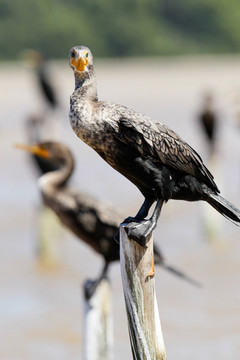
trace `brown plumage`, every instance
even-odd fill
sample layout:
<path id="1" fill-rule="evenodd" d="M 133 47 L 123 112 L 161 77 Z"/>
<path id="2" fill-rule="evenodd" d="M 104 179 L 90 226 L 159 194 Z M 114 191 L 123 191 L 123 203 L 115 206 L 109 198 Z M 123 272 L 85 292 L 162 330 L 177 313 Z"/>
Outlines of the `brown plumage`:
<path id="1" fill-rule="evenodd" d="M 48 70 L 49 65 L 48 62 L 40 52 L 32 49 L 25 51 L 24 56 L 25 60 L 30 67 L 34 69 L 36 76 L 39 88 L 42 94 L 44 99 L 48 104 L 50 107 L 55 108 L 59 105 L 57 99 L 54 89 L 49 77 L 49 68 Z"/>
<path id="2" fill-rule="evenodd" d="M 85 192 L 74 189 L 66 184 L 71 176 L 74 168 L 74 162 L 72 154 L 68 147 L 58 142 L 41 142 L 30 146 L 20 145 L 17 146 L 31 152 L 37 157 L 45 159 L 45 173 L 39 178 L 39 184 L 43 200 L 46 205 L 54 211 L 64 225 L 80 239 L 90 246 L 96 252 L 102 256 L 104 260 L 104 268 L 99 279 L 106 275 L 109 264 L 114 261 L 118 261 L 120 257 L 119 250 L 119 245 L 114 239 L 119 227 L 122 217 L 111 205 L 101 202 Z M 154 255 L 156 264 L 193 283 L 197 284 L 196 282 L 166 263 L 158 247 L 154 244 Z"/>
<path id="3" fill-rule="evenodd" d="M 128 226 L 129 236 L 144 245 L 149 235 L 156 225 L 163 203 L 171 199 L 192 201 L 205 200 L 227 218 L 239 225 L 240 221 L 240 211 L 219 195 L 219 191 L 210 172 L 203 163 L 201 158 L 193 148 L 171 129 L 155 120 L 120 105 L 97 100 L 96 79 L 93 64 L 93 57 L 90 50 L 84 46 L 76 46 L 71 49 L 69 55 L 69 61 L 75 75 L 75 89 L 70 100 L 70 121 L 73 129 L 77 136 L 94 149 L 103 159 L 137 186 L 146 199 L 135 218 L 128 218 L 129 222 L 136 222 Z M 150 219 L 144 219 L 154 201 L 158 201 Z"/>
<path id="4" fill-rule="evenodd" d="M 213 99 L 211 94 L 206 94 L 204 97 L 203 104 L 202 108 L 199 114 L 199 121 L 202 129 L 205 135 L 207 140 L 210 147 L 210 148 L 211 153 L 214 149 L 215 142 L 216 138 L 216 134 L 218 126 L 217 117 L 216 111 L 214 110 L 213 103 Z"/>

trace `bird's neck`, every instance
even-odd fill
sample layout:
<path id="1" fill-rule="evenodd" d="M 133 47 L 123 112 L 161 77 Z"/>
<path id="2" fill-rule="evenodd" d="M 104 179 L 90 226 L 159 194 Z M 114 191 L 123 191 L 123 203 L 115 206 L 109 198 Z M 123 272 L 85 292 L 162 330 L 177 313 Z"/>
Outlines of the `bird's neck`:
<path id="1" fill-rule="evenodd" d="M 86 74 L 89 76 L 83 78 L 81 75 L 82 74 L 76 73 L 75 76 L 75 91 L 83 97 L 89 98 L 87 99 L 97 100 L 97 92 L 96 79 L 95 75 L 93 71 L 90 72 L 92 73 Z"/>
<path id="2" fill-rule="evenodd" d="M 70 177 L 73 171 L 73 160 L 72 162 L 67 164 L 63 166 L 58 170 L 52 171 L 45 174 L 40 177 L 39 181 L 39 185 L 43 194 L 49 196 L 53 194 L 65 184 Z"/>

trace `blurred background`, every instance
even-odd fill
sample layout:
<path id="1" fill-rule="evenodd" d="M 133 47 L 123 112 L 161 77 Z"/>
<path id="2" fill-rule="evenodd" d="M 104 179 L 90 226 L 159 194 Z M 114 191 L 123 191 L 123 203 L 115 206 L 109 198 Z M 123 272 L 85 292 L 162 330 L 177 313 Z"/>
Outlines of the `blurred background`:
<path id="1" fill-rule="evenodd" d="M 138 190 L 75 136 L 68 121 L 69 99 L 74 87 L 73 73 L 68 64 L 68 52 L 72 46 L 83 44 L 91 49 L 95 58 L 99 99 L 117 102 L 153 117 L 174 129 L 199 153 L 213 174 L 223 196 L 240 208 L 240 10 L 235 1 L 164 0 L 78 1 L 23 0 L 19 1 L 0 0 L 0 99 L 1 162 L 0 211 L 0 275 L 0 360 L 77 359 L 81 358 L 83 334 L 83 303 L 82 284 L 87 279 L 96 278 L 102 266 L 102 258 L 48 216 L 43 208 L 37 182 L 39 172 L 32 158 L 14 147 L 14 143 L 28 143 L 38 139 L 57 140 L 69 145 L 77 164 L 70 184 L 112 204 L 127 217 L 136 213 L 143 199 Z M 156 290 L 168 359 L 239 359 L 240 347 L 240 230 L 202 203 L 186 203 L 173 201 L 164 206 L 155 234 L 155 242 L 160 246 L 167 261 L 200 282 L 201 288 L 194 287 L 161 269 L 156 270 Z M 119 262 L 111 265 L 110 276 L 113 292 L 114 340 L 114 360 L 131 359 L 122 289 Z"/>

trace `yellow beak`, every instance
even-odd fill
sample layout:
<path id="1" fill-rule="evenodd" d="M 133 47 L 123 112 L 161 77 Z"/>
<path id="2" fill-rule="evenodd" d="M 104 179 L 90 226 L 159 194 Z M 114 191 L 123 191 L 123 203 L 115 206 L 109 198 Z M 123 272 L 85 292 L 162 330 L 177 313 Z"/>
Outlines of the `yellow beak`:
<path id="1" fill-rule="evenodd" d="M 19 144 L 15 144 L 15 148 L 16 147 L 23 150 L 27 151 L 41 157 L 45 158 L 49 158 L 50 156 L 50 154 L 48 150 L 42 148 L 38 145 L 29 145 Z"/>
<path id="2" fill-rule="evenodd" d="M 80 71 L 84 71 L 86 66 L 89 62 L 88 58 L 84 56 L 84 53 L 83 55 L 76 57 L 76 60 L 75 58 L 71 58 L 71 65 L 75 66 L 76 70 Z"/>

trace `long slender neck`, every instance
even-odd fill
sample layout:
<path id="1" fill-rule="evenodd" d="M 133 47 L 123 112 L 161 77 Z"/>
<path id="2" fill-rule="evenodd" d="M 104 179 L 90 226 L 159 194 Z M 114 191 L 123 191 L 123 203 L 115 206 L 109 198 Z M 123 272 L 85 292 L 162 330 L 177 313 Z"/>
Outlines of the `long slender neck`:
<path id="1" fill-rule="evenodd" d="M 49 194 L 49 195 L 59 188 L 61 188 L 67 181 L 70 177 L 73 171 L 74 163 L 73 164 L 73 159 L 69 157 L 65 164 L 62 166 L 57 170 L 49 172 L 41 176 L 39 180 L 39 185 L 44 195 Z"/>
<path id="2" fill-rule="evenodd" d="M 75 92 L 76 92 L 82 96 L 89 98 L 87 99 L 97 100 L 97 93 L 96 78 L 95 73 L 93 68 L 91 68 L 91 70 L 87 73 L 81 74 L 83 73 L 77 72 L 74 73 L 75 77 Z"/>

